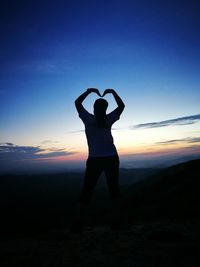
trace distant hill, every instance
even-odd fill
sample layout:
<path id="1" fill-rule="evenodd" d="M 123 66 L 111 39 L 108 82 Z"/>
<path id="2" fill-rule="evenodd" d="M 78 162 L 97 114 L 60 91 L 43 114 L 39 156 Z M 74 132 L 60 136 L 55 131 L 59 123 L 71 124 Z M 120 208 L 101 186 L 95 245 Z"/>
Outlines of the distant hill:
<path id="1" fill-rule="evenodd" d="M 143 217 L 147 217 L 149 218 L 157 216 L 166 217 L 175 217 L 173 218 L 192 216 L 196 217 L 200 216 L 200 159 L 179 164 L 162 170 L 149 178 L 138 183 L 128 188 L 124 188 L 128 195 L 128 205 L 133 213 L 142 214 Z"/>
<path id="2" fill-rule="evenodd" d="M 126 185 L 124 184 L 130 185 L 139 182 L 148 178 L 157 173 L 162 169 L 160 168 L 130 168 L 132 169 L 126 168 L 121 168 L 120 171 L 120 184 L 122 185 Z"/>
<path id="3" fill-rule="evenodd" d="M 74 209 L 77 202 L 83 180 L 83 173 L 60 173 L 62 174 L 35 175 L 13 176 L 15 175 L 0 176 L 0 197 L 1 223 L 5 226 L 1 228 L 4 233 L 6 228 L 9 233 L 27 229 L 33 231 L 33 229 L 41 228 L 46 229 L 54 227 L 66 227 L 70 222 L 73 216 Z M 156 169 L 121 169 L 120 174 L 122 193 L 122 212 L 127 222 L 133 223 L 137 220 L 154 220 L 162 218 L 192 218 L 200 216 L 200 160 L 194 160 L 183 163 L 161 170 Z M 106 217 L 109 212 L 109 207 L 110 203 L 108 195 L 108 191 L 105 184 L 105 177 L 100 177 L 102 178 L 95 191 L 91 211 L 91 217 L 95 218 L 94 223 L 101 224 L 106 222 Z"/>

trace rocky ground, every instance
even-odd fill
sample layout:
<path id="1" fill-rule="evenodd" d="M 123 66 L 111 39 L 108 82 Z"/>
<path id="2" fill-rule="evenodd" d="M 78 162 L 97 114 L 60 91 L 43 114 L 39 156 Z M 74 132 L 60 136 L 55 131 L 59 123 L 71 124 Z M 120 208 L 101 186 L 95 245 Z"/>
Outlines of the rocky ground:
<path id="1" fill-rule="evenodd" d="M 109 267 L 128 266 L 141 267 L 188 266 L 186 267 L 200 266 L 200 234 L 199 221 L 193 221 L 188 222 L 166 221 L 139 223 L 132 224 L 128 229 L 118 230 L 112 230 L 106 226 L 86 227 L 83 232 L 76 234 L 72 233 L 67 229 L 52 229 L 47 232 L 33 235 L 29 235 L 4 237 L 0 242 L 1 258 L 0 267 L 17 266 L 22 266 L 30 267 L 34 266 L 41 267 L 65 266 L 69 267 L 73 266 L 86 267 L 96 267 L 100 266 Z"/>

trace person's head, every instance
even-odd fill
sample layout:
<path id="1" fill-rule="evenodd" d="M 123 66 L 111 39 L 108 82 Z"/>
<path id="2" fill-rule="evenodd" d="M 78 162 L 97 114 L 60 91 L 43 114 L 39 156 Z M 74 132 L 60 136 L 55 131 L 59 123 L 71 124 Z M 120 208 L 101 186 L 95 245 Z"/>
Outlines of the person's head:
<path id="1" fill-rule="evenodd" d="M 108 106 L 108 102 L 104 99 L 100 98 L 96 100 L 94 104 L 94 113 L 98 127 L 102 128 L 106 128 L 107 127 L 106 112 Z"/>
<path id="2" fill-rule="evenodd" d="M 98 115 L 96 114 L 101 115 L 99 114 L 105 115 L 106 113 L 107 108 L 108 106 L 108 102 L 104 99 L 100 98 L 96 100 L 94 104 L 94 115 Z"/>

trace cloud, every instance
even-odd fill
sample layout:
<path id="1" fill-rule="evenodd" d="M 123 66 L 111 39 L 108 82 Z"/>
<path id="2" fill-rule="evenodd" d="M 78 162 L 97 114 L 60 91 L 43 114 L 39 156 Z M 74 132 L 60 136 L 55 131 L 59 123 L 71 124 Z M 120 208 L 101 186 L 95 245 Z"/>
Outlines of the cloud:
<path id="1" fill-rule="evenodd" d="M 194 124 L 199 121 L 200 121 L 200 114 L 196 114 L 198 115 L 193 115 L 189 116 L 181 117 L 173 119 L 161 121 L 156 122 L 152 122 L 140 124 L 129 126 L 128 129 L 132 130 L 139 129 L 143 129 L 156 128 L 169 126 L 186 125 Z M 67 132 L 72 134 L 75 133 L 81 133 L 85 131 L 83 130 L 77 130 L 75 131 L 69 131 Z M 112 130 L 122 130 L 127 128 L 112 128 Z"/>
<path id="2" fill-rule="evenodd" d="M 168 126 L 183 125 L 193 124 L 200 120 L 200 114 L 196 114 L 198 115 L 193 115 L 189 116 L 181 117 L 173 119 L 156 122 L 154 122 L 139 124 L 128 127 L 131 129 L 138 129 L 155 128 Z"/>
<path id="3" fill-rule="evenodd" d="M 86 131 L 84 130 L 77 130 L 73 131 L 68 131 L 67 133 L 71 134 L 76 133 L 81 133 Z"/>
<path id="4" fill-rule="evenodd" d="M 59 143 L 59 141 L 48 140 L 44 140 L 40 143 L 45 145 L 48 144 L 53 144 L 51 143 L 55 144 L 53 143 Z"/>
<path id="5" fill-rule="evenodd" d="M 76 152 L 72 152 L 68 151 L 69 152 L 65 151 L 56 151 L 48 153 L 38 155 L 36 156 L 40 156 L 37 158 L 47 158 L 51 157 L 64 156 L 68 156 L 73 154 Z"/>
<path id="6" fill-rule="evenodd" d="M 156 144 L 161 145 L 175 144 L 180 143 L 187 143 L 191 144 L 192 143 L 196 143 L 200 142 L 200 137 L 186 137 L 188 138 L 178 139 L 174 139 L 158 142 L 156 142 Z"/>
<path id="7" fill-rule="evenodd" d="M 28 154 L 26 155 L 30 154 L 34 154 L 44 151 L 44 150 L 39 147 L 27 146 L 18 146 L 11 143 L 7 143 L 3 144 L 1 142 L 0 147 L 0 151 L 1 155 L 3 153 L 13 153 Z"/>
<path id="8" fill-rule="evenodd" d="M 6 145 L 10 146 L 14 146 L 14 144 L 12 143 L 6 142 L 8 143 L 0 143 L 0 146 Z"/>
<path id="9" fill-rule="evenodd" d="M 15 145 L 11 143 L 0 143 L 0 159 L 1 161 L 16 160 L 26 160 L 43 159 L 55 157 L 60 156 L 68 156 L 73 154 L 77 152 L 70 151 L 66 151 L 63 149 L 55 149 L 57 148 L 47 149 L 51 151 L 49 152 L 44 152 L 47 150 L 37 146 L 21 146 Z"/>

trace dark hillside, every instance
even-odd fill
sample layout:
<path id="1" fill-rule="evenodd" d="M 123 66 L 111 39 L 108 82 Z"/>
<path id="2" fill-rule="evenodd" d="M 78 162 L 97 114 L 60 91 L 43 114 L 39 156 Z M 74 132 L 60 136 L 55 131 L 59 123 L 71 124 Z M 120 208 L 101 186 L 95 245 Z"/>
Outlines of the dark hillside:
<path id="1" fill-rule="evenodd" d="M 83 178 L 81 173 L 65 173 L 61 174 L 57 174 L 21 176 L 0 176 L 0 202 L 2 231 L 17 232 L 29 230 L 33 232 L 39 229 L 45 229 L 59 227 L 67 227 L 72 219 L 75 205 L 79 195 Z M 160 171 L 151 169 L 131 170 L 121 169 L 122 193 L 122 210 L 128 223 L 132 223 L 136 220 L 141 220 L 163 218 L 188 218 L 199 217 L 200 211 L 200 182 L 199 178 L 200 160 L 195 160 L 176 165 Z M 95 224 L 101 225 L 107 223 L 107 216 L 109 213 L 110 204 L 104 176 L 102 178 L 95 191 L 91 209 L 91 215 Z M 89 217 L 90 222 L 93 220 Z"/>
<path id="2" fill-rule="evenodd" d="M 138 212 L 145 217 L 152 217 L 156 216 L 167 217 L 184 217 L 191 216 L 198 217 L 200 214 L 200 160 L 193 160 L 188 162 L 179 164 L 168 168 L 161 171 L 154 175 L 150 178 L 146 180 L 139 182 L 131 187 L 126 189 L 128 193 L 129 197 L 129 207 L 131 207 L 130 202 L 133 204 L 133 213 Z"/>

